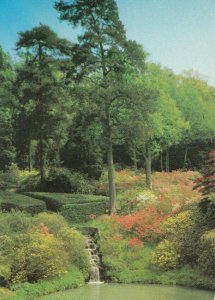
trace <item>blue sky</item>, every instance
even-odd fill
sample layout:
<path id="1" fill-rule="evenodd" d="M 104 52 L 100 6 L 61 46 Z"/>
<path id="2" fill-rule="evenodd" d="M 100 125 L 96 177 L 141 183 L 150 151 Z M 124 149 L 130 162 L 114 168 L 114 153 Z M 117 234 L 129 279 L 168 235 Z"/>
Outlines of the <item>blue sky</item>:
<path id="1" fill-rule="evenodd" d="M 210 84 L 215 86 L 215 0 L 117 0 L 120 17 L 125 26 L 128 38 L 135 40 L 144 45 L 145 50 L 151 54 L 149 60 L 159 63 L 172 69 L 177 73 L 181 73 L 185 70 L 193 69 L 201 74 Z M 15 44 L 18 38 L 17 32 L 27 30 L 41 23 L 48 25 L 61 36 L 74 41 L 76 37 L 77 33 L 73 28 L 66 23 L 58 21 L 58 14 L 53 8 L 54 0 L 0 0 L 0 43 L 5 51 L 10 52 L 14 57 Z"/>

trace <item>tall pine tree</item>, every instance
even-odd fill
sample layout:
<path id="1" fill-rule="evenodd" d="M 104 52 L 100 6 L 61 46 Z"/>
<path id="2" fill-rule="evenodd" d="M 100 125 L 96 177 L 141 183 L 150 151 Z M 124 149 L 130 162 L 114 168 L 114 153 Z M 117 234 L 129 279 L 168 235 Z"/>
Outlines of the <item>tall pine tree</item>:
<path id="1" fill-rule="evenodd" d="M 43 187 L 45 176 L 46 157 L 48 145 L 51 140 L 56 140 L 57 135 L 59 139 L 59 131 L 62 132 L 67 123 L 65 119 L 68 116 L 67 111 L 69 102 L 67 90 L 64 86 L 65 77 L 61 70 L 61 62 L 65 61 L 67 57 L 67 52 L 71 45 L 66 40 L 60 38 L 47 26 L 41 25 L 29 31 L 19 33 L 19 40 L 17 43 L 17 49 L 24 51 L 27 58 L 25 62 L 18 71 L 17 85 L 20 104 L 20 119 L 28 122 L 29 126 L 28 137 L 30 146 L 31 139 L 37 140 L 38 144 L 38 156 L 41 181 L 41 187 Z"/>
<path id="2" fill-rule="evenodd" d="M 135 42 L 127 41 L 123 25 L 119 18 L 117 6 L 115 0 L 77 0 L 63 1 L 56 1 L 55 8 L 60 12 L 60 19 L 68 21 L 75 27 L 79 25 L 83 30 L 83 34 L 78 37 L 79 44 L 75 45 L 73 49 L 73 68 L 69 71 L 79 79 L 88 73 L 92 79 L 92 73 L 96 79 L 96 83 L 94 99 L 97 99 L 98 104 L 101 109 L 100 114 L 103 126 L 106 146 L 108 169 L 108 176 L 110 203 L 110 213 L 114 213 L 116 209 L 116 193 L 114 177 L 113 152 L 113 119 L 112 108 L 113 104 L 121 95 L 120 84 L 121 76 L 126 70 L 131 61 L 140 67 L 144 66 L 144 60 L 145 56 L 140 48 Z"/>

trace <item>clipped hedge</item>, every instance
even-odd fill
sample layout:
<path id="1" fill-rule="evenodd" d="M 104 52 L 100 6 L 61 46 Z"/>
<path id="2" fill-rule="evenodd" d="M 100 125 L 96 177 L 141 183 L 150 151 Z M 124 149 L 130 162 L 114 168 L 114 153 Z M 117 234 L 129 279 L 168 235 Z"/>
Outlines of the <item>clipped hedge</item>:
<path id="1" fill-rule="evenodd" d="M 9 211 L 13 209 L 27 212 L 32 214 L 36 214 L 46 210 L 46 205 L 44 202 L 34 198 L 19 194 L 11 192 L 5 191 L 0 191 L 0 210 Z"/>
<path id="2" fill-rule="evenodd" d="M 106 199 L 106 201 L 77 204 L 67 204 L 62 207 L 62 214 L 69 222 L 76 223 L 85 222 L 91 219 L 92 216 L 98 216 L 107 213 L 108 209 L 108 202 Z"/>
<path id="3" fill-rule="evenodd" d="M 108 197 L 102 196 L 79 194 L 58 193 L 54 193 L 36 192 L 27 192 L 23 194 L 40 200 L 41 200 L 45 201 L 47 208 L 47 209 L 56 212 L 62 211 L 61 210 L 64 205 L 70 204 L 74 204 L 95 203 L 106 202 L 108 201 Z"/>

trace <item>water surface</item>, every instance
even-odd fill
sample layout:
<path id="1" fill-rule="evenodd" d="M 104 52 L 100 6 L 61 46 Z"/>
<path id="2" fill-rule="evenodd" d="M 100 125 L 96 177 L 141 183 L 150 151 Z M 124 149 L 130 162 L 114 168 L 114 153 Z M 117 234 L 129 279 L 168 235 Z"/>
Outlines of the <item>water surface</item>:
<path id="1" fill-rule="evenodd" d="M 58 293 L 43 297 L 40 299 L 47 300 L 214 300 L 214 295 L 212 292 L 200 290 L 195 289 L 171 286 L 153 285 L 120 284 L 90 284 L 80 288 L 76 289 Z"/>

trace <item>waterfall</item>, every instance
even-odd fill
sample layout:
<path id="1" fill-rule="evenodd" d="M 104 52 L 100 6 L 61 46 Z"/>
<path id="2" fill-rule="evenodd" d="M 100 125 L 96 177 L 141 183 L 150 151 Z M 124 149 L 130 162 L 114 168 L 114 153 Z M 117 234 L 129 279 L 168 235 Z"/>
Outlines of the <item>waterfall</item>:
<path id="1" fill-rule="evenodd" d="M 89 253 L 90 265 L 90 279 L 89 283 L 104 283 L 100 281 L 100 276 L 99 267 L 100 259 L 98 255 L 97 246 L 94 241 L 91 237 L 87 237 L 87 248 Z"/>

